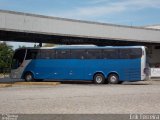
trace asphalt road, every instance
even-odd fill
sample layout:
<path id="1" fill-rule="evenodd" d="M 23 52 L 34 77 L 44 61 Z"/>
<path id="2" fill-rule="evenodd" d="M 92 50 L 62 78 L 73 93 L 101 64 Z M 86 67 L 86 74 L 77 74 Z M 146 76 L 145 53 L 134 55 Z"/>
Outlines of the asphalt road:
<path id="1" fill-rule="evenodd" d="M 41 113 L 50 114 L 62 113 L 69 114 L 73 113 L 76 114 L 99 114 L 108 113 L 106 114 L 113 113 L 119 114 L 140 113 L 160 113 L 160 81 L 145 81 L 143 82 L 125 83 L 121 85 L 96 85 L 89 83 L 64 83 L 60 85 L 54 86 L 16 86 L 4 88 L 0 88 L 0 113 L 10 113 L 19 114 L 17 113 L 26 114 L 43 114 Z M 3 81 L 2 78 L 0 81 Z"/>

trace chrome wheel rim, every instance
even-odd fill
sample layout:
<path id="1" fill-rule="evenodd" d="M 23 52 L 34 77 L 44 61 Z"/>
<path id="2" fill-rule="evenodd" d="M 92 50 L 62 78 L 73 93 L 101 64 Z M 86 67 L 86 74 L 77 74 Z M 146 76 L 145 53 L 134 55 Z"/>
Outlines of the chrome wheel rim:
<path id="1" fill-rule="evenodd" d="M 31 76 L 30 74 L 26 76 L 26 80 L 29 81 L 33 80 L 32 79 L 32 74 Z"/>
<path id="2" fill-rule="evenodd" d="M 104 80 L 103 79 L 101 76 L 97 76 L 96 78 L 96 82 L 99 83 L 100 83 Z"/>
<path id="3" fill-rule="evenodd" d="M 117 77 L 115 76 L 111 76 L 110 79 L 111 83 L 115 83 L 117 81 Z"/>

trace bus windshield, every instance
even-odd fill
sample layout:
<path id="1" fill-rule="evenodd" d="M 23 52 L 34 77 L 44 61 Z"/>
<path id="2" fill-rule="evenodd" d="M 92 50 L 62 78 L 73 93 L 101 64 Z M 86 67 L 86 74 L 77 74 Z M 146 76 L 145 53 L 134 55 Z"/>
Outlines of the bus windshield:
<path id="1" fill-rule="evenodd" d="M 17 69 L 19 66 L 20 68 L 20 66 L 23 62 L 25 56 L 26 50 L 25 49 L 22 49 L 15 51 L 12 62 L 12 67 L 11 65 L 12 69 Z"/>

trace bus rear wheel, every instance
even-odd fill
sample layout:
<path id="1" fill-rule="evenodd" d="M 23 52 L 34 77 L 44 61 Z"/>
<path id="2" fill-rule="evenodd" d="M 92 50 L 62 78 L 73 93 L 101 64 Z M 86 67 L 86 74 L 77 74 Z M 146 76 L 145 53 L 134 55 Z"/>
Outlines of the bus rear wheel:
<path id="1" fill-rule="evenodd" d="M 34 81 L 33 74 L 29 72 L 25 74 L 24 78 L 26 82 L 30 82 Z"/>
<path id="2" fill-rule="evenodd" d="M 94 75 L 94 83 L 97 84 L 103 84 L 105 81 L 105 77 L 101 74 L 97 73 L 99 74 Z"/>
<path id="3" fill-rule="evenodd" d="M 108 83 L 111 84 L 118 84 L 119 82 L 119 78 L 117 74 L 110 74 L 108 78 Z"/>

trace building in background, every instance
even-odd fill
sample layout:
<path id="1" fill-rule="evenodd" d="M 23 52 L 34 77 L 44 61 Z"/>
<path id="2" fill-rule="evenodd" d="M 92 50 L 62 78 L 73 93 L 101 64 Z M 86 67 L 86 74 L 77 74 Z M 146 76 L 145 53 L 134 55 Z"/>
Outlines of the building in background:
<path id="1" fill-rule="evenodd" d="M 151 70 L 151 77 L 160 77 L 160 45 L 150 45 L 152 46 L 147 46 L 148 48 L 149 55 L 149 59 Z M 145 26 L 145 28 L 157 29 L 158 31 L 160 29 L 160 25 L 148 25 L 150 26 Z"/>
<path id="2" fill-rule="evenodd" d="M 39 46 L 42 46 L 42 43 L 63 44 L 71 45 L 72 44 L 93 44 L 101 46 L 131 46 L 129 45 L 147 46 L 148 48 L 149 57 L 150 65 L 152 69 L 152 73 L 156 73 L 156 76 L 160 76 L 160 39 L 160 25 L 156 25 L 141 27 L 131 26 L 119 25 L 103 23 L 87 21 L 77 20 L 48 16 L 26 13 L 10 11 L 0 10 L 0 40 L 5 41 L 25 42 L 34 43 L 39 43 Z"/>

